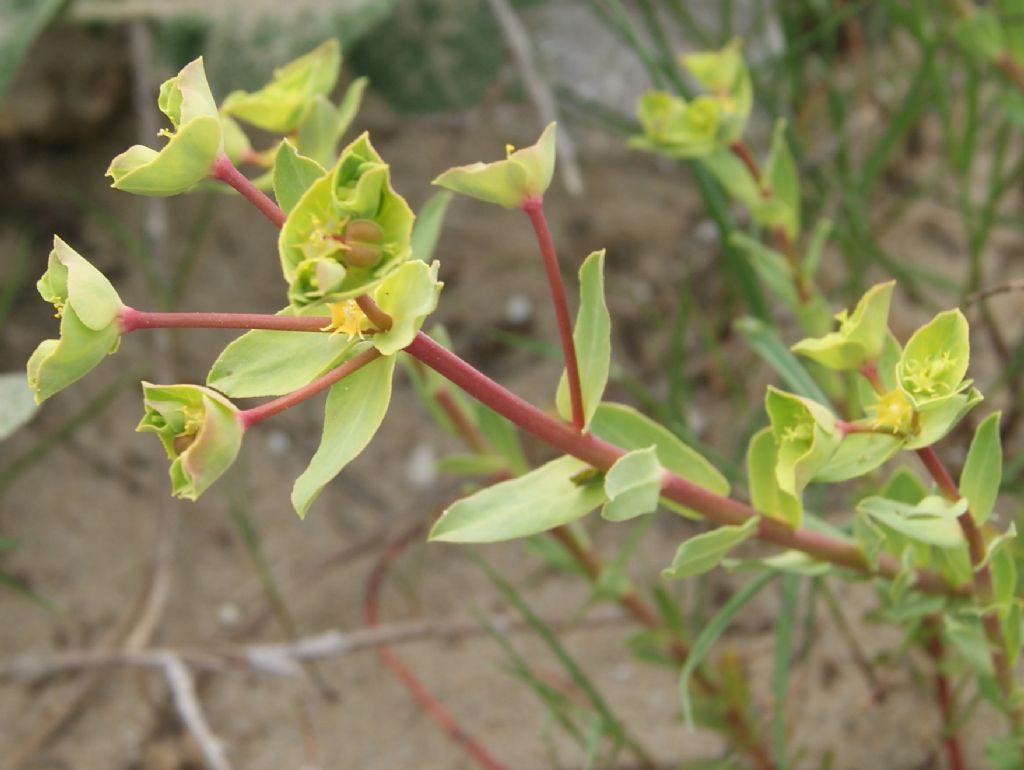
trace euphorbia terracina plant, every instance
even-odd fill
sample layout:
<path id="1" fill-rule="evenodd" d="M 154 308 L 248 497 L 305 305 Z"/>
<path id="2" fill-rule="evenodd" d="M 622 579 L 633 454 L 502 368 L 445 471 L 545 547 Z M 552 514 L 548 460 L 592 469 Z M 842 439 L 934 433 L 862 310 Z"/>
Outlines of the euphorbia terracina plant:
<path id="1" fill-rule="evenodd" d="M 478 371 L 420 328 L 439 302 L 439 264 L 428 260 L 445 207 L 430 204 L 419 219 L 392 186 L 389 168 L 365 133 L 337 152 L 365 84 L 357 80 L 337 107 L 328 99 L 341 67 L 338 46 L 331 41 L 277 71 L 270 83 L 255 93 L 235 92 L 217 106 L 199 58 L 161 86 L 158 105 L 172 125 L 162 149 L 134 146 L 113 160 L 108 172 L 116 188 L 142 195 L 174 195 L 217 182 L 229 184 L 279 228 L 283 307 L 276 315 L 149 312 L 126 306 L 102 274 L 58 237 L 38 289 L 60 317 L 60 339 L 43 341 L 28 362 L 28 379 L 40 402 L 69 386 L 117 350 L 122 334 L 162 327 L 246 329 L 213 363 L 204 385 L 143 383 L 144 414 L 138 430 L 156 433 L 169 456 L 172 494 L 194 501 L 231 465 L 250 427 L 324 390 L 328 391 L 321 444 L 290 493 L 294 509 L 304 517 L 321 491 L 372 439 L 387 411 L 396 361 L 413 358 L 411 373 L 426 398 L 451 394 L 449 382 L 484 405 L 449 399 L 451 423 L 484 455 L 477 468 L 498 481 L 453 503 L 435 523 L 429 539 L 465 543 L 494 542 L 552 531 L 577 554 L 585 548 L 569 525 L 597 509 L 607 521 L 625 521 L 663 508 L 711 525 L 682 544 L 663 576 L 677 580 L 712 570 L 742 541 L 757 538 L 785 549 L 749 565 L 765 574 L 785 571 L 875 581 L 888 614 L 904 626 L 910 641 L 945 652 L 936 674 L 946 759 L 954 770 L 965 766 L 948 678 L 966 671 L 975 677 L 978 691 L 1007 716 L 1009 731 L 988 746 L 987 759 L 1004 769 L 1024 767 L 1024 701 L 1015 672 L 1023 635 L 1014 528 L 1000 529 L 993 511 L 1002 468 L 997 413 L 981 421 L 957 481 L 932 449 L 983 399 L 968 377 L 969 323 L 958 309 L 941 312 L 901 344 L 887 328 L 894 283 L 876 284 L 833 328 L 813 279 L 824 236 L 816 230 L 802 258 L 799 178 L 780 123 L 762 171 L 742 139 L 752 102 L 750 77 L 738 45 L 681 59 L 705 93 L 688 101 L 662 92 L 645 95 L 638 106 L 644 134 L 632 143 L 639 148 L 702 162 L 773 240 L 773 247 L 742 237 L 763 280 L 791 308 L 809 335 L 791 350 L 817 364 L 805 393 L 769 388 L 764 400 L 769 425 L 752 436 L 747 455 L 748 503 L 731 491 L 723 473 L 673 433 L 629 406 L 602 400 L 611 365 L 610 319 L 604 297 L 604 252 L 591 253 L 579 268 L 579 310 L 573 327 L 542 202 L 555 165 L 555 125 L 548 126 L 534 146 L 508 150 L 506 159 L 449 169 L 435 180 L 441 187 L 525 213 L 537 234 L 558 323 L 566 370 L 553 395 L 559 416 L 527 403 Z M 725 696 L 721 709 L 699 711 L 698 719 L 726 734 L 751 764 L 764 769 L 777 766 L 750 723 L 749 702 Z M 860 478 L 878 482 L 843 529 L 804 509 L 807 486 Z M 719 698 L 727 686 L 701 670 L 684 638 L 670 640 L 673 660 L 682 666 L 681 698 L 689 719 L 691 679 L 698 696 Z M 510 425 L 534 435 L 562 454 L 530 471 L 515 448 Z M 900 452 L 917 452 L 932 479 L 926 481 L 905 467 L 882 479 L 877 469 Z M 266 150 L 253 149 L 241 123 L 285 136 Z M 231 398 L 274 397 L 257 407 L 238 408 Z M 841 415 L 825 394 L 844 396 Z M 240 173 L 238 164 L 260 169 L 254 179 Z"/>

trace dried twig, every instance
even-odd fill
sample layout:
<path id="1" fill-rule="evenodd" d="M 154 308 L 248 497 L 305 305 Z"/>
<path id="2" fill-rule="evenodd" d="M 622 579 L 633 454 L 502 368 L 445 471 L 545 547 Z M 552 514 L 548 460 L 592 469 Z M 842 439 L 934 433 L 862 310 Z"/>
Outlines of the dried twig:
<path id="1" fill-rule="evenodd" d="M 231 770 L 231 766 L 227 759 L 222 742 L 214 735 L 207 722 L 197 699 L 193 680 L 182 660 L 171 653 L 164 652 L 160 656 L 160 664 L 170 689 L 176 710 L 184 725 L 198 745 L 208 770 Z"/>

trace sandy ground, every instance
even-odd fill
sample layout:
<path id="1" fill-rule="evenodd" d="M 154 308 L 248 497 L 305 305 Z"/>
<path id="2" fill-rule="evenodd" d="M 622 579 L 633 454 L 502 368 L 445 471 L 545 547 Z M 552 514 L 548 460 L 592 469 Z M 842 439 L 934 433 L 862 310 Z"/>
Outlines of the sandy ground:
<path id="1" fill-rule="evenodd" d="M 319 403 L 304 404 L 248 436 L 239 465 L 197 504 L 168 504 L 165 460 L 152 438 L 132 432 L 141 412 L 136 380 L 153 376 L 152 341 L 139 334 L 81 384 L 46 403 L 33 424 L 0 447 L 0 458 L 17 458 L 120 378 L 131 379 L 110 404 L 19 477 L 0 497 L 0 534 L 21 544 L 1 557 L 0 566 L 59 607 L 51 614 L 7 591 L 0 592 L 0 655 L 106 646 L 140 618 L 136 604 L 149 580 L 159 520 L 179 520 L 168 601 L 151 644 L 172 647 L 283 640 L 287 635 L 269 614 L 252 561 L 230 516 L 234 505 L 251 516 L 300 635 L 362 628 L 362 602 L 368 573 L 385 542 L 441 506 L 460 487 L 457 479 L 431 479 L 429 459 L 457 446 L 430 424 L 404 377 L 399 377 L 388 417 L 372 446 L 328 488 L 304 522 L 288 505 L 288 490 L 319 442 Z M 555 237 L 569 273 L 591 249 L 607 247 L 616 362 L 657 394 L 665 392 L 666 320 L 676 315 L 676 285 L 689 275 L 697 302 L 712 311 L 721 292 L 716 246 L 685 173 L 620 150 L 584 158 L 585 201 L 554 191 L 549 204 Z M 354 770 L 473 767 L 469 759 L 427 718 L 370 650 L 319 662 L 317 672 L 337 693 L 326 699 L 308 675 L 278 678 L 237 669 L 199 677 L 199 697 L 234 766 L 243 770 L 315 767 Z M 96 55 L 106 103 L 57 119 L 51 132 L 19 129 L 0 145 L 0 165 L 9 191 L 0 216 L 0 253 L 11 253 L 30 232 L 29 270 L 32 281 L 43 270 L 49 233 L 56 231 L 107 273 L 130 305 L 148 306 L 146 282 L 104 217 L 137 231 L 145 203 L 109 189 L 102 176 L 109 158 L 134 141 L 124 64 Z M 543 279 L 527 223 L 517 214 L 462 200 L 454 202 L 438 253 L 446 286 L 437 318 L 449 326 L 458 351 L 521 395 L 549 406 L 558 374 L 557 364 L 496 342 L 488 332 L 497 327 L 555 342 Z M 883 667 L 889 697 L 876 704 L 834 624 L 819 618 L 809 656 L 797 662 L 789 707 L 796 768 L 933 768 L 938 726 L 923 666 Z M 119 670 L 105 673 L 74 719 L 46 741 L 30 767 L 84 770 L 189 770 L 200 766 L 157 673 Z M 507 671 L 507 660 L 491 638 L 475 634 L 403 644 L 398 651 L 448 709 L 511 768 L 549 768 L 544 707 Z M 583 621 L 562 638 L 639 741 L 666 767 L 719 751 L 717 737 L 679 724 L 674 674 L 631 658 L 622 644 L 634 630 L 626 621 L 593 626 Z M 396 187 L 417 207 L 430 193 L 429 181 L 446 165 L 499 156 L 506 141 L 528 143 L 538 127 L 528 107 L 489 106 L 459 119 L 398 120 L 373 99 L 359 120 L 392 165 Z M 183 308 L 275 312 L 284 297 L 272 228 L 238 199 L 221 199 L 202 237 Z M 463 548 L 422 544 L 410 549 L 397 564 L 382 598 L 385 622 L 428 620 L 444 624 L 508 610 Z M 544 618 L 575 620 L 589 595 L 580 581 L 549 571 L 518 543 L 474 549 L 503 572 Z M 82 678 L 55 677 L 31 684 L 0 685 L 0 769 L 66 703 Z M 771 590 L 733 626 L 724 643 L 744 658 L 756 701 L 769 714 L 775 592 Z M 3 369 L 17 369 L 55 324 L 28 281 L 20 291 L 0 345 Z M 721 406 L 701 356 L 680 363 L 699 385 L 691 421 L 708 443 L 730 450 L 742 425 L 734 405 Z M 662 513 L 646 535 L 631 569 L 639 585 L 652 583 L 692 524 Z M 934 212 L 914 208 L 889 235 L 899 254 L 928 249 L 933 266 L 947 260 L 956 272 L 957 233 L 934 246 Z M 172 336 L 172 363 L 181 380 L 198 382 L 230 334 L 190 331 Z M 868 586 L 837 587 L 868 656 L 893 653 L 901 641 L 892 629 L 862 621 L 873 600 Z M 572 691 L 563 671 L 532 634 L 509 635 L 542 676 Z M 201 197 L 168 201 L 172 244 L 189 231 L 206 204 Z M 769 379 L 734 343 L 725 352 L 752 387 Z M 713 606 L 747 578 L 715 572 L 704 585 Z M 626 529 L 593 522 L 592 532 L 603 553 L 612 556 Z M 556 739 L 565 767 L 580 767 L 582 755 Z M 971 756 L 979 756 L 984 724 L 966 735 Z M 1009 261 L 1020 247 L 1008 243 L 998 258 Z M 79 120 L 79 132 L 64 131 L 65 120 Z"/>

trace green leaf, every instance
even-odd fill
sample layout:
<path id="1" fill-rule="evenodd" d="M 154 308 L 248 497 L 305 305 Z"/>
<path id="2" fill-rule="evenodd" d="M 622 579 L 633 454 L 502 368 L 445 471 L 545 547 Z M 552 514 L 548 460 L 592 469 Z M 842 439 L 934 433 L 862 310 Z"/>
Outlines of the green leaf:
<path id="1" fill-rule="evenodd" d="M 369 80 L 364 77 L 357 79 L 350 84 L 339 106 L 335 107 L 325 95 L 318 95 L 313 99 L 307 115 L 296 130 L 298 151 L 313 159 L 325 167 L 333 166 L 338 156 L 338 143 L 352 122 L 360 106 L 363 93 Z"/>
<path id="2" fill-rule="evenodd" d="M 779 486 L 776 473 L 777 459 L 777 445 L 770 426 L 757 432 L 750 440 L 747 453 L 747 466 L 751 504 L 758 512 L 783 522 L 795 530 L 801 525 L 803 511 L 801 501 L 796 497 L 782 490 Z"/>
<path id="3" fill-rule="evenodd" d="M 867 474 L 881 465 L 898 452 L 905 442 L 902 438 L 879 433 L 855 433 L 843 436 L 834 454 L 814 475 L 813 481 L 818 482 L 833 483 L 847 480 Z"/>
<path id="4" fill-rule="evenodd" d="M 523 476 L 491 486 L 458 501 L 448 508 L 432 528 L 429 537 L 431 541 L 474 543 L 494 542 L 530 536 L 571 522 L 584 516 L 605 501 L 603 486 L 599 481 L 574 482 L 573 477 L 591 468 L 586 463 L 567 455 L 549 462 Z"/>
<path id="5" fill-rule="evenodd" d="M 0 101 L 2 101 L 32 43 L 45 28 L 62 10 L 70 0 L 14 0 L 5 7 L 3 23 L 0 27 Z"/>
<path id="6" fill-rule="evenodd" d="M 984 8 L 974 8 L 967 16 L 958 21 L 954 29 L 954 34 L 959 44 L 971 55 L 985 61 L 993 61 L 1002 55 L 1004 47 L 1003 29 L 1000 21 L 996 14 L 990 9 Z"/>
<path id="7" fill-rule="evenodd" d="M 972 516 L 978 525 L 982 525 L 990 518 L 997 498 L 1002 476 L 1002 451 L 999 427 L 1000 413 L 996 412 L 988 416 L 978 427 L 974 435 L 959 481 L 959 488 L 962 495 L 968 499 Z"/>
<path id="8" fill-rule="evenodd" d="M 329 39 L 312 51 L 275 70 L 271 82 L 256 92 L 234 91 L 223 101 L 222 110 L 227 114 L 273 133 L 287 133 L 298 126 L 308 114 L 316 97 L 330 93 L 337 81 L 341 63 L 340 47 L 337 40 Z"/>
<path id="9" fill-rule="evenodd" d="M 1022 753 L 1024 753 L 1024 738 L 1012 736 L 999 736 L 989 739 L 985 745 L 984 752 L 985 759 L 997 770 L 1019 770 Z"/>
<path id="10" fill-rule="evenodd" d="M 689 691 L 689 683 L 693 674 L 701 664 L 712 646 L 726 629 L 735 615 L 762 589 L 778 576 L 773 573 L 766 573 L 756 577 L 731 596 L 728 600 L 709 622 L 705 624 L 700 633 L 694 641 L 681 671 L 678 685 L 684 721 L 688 727 L 693 728 L 693 711 Z"/>
<path id="11" fill-rule="evenodd" d="M 238 337 L 223 350 L 212 366 L 206 384 L 234 398 L 283 395 L 302 387 L 339 364 L 343 358 L 352 351 L 354 342 L 343 334 L 262 330 L 252 330 Z M 289 308 L 279 314 L 292 314 Z"/>
<path id="12" fill-rule="evenodd" d="M 795 162 L 786 140 L 786 122 L 780 118 L 775 125 L 770 153 L 763 172 L 767 185 L 773 194 L 769 200 L 778 204 L 778 215 L 771 216 L 763 223 L 781 227 L 791 239 L 795 240 L 799 236 L 800 224 L 800 194 L 799 177 Z M 757 210 L 753 213 L 757 219 Z"/>
<path id="13" fill-rule="evenodd" d="M 601 400 L 609 375 L 611 351 L 611 326 L 609 313 L 605 302 L 603 274 L 605 251 L 591 252 L 579 270 L 581 300 L 573 335 L 580 376 L 585 426 L 588 427 Z M 572 419 L 567 376 L 563 370 L 556 395 L 556 404 L 559 414 L 565 419 Z"/>
<path id="14" fill-rule="evenodd" d="M 34 400 L 33 390 L 27 385 L 24 373 L 19 372 L 0 373 L 0 441 L 4 440 L 33 417 L 38 408 Z"/>
<path id="15" fill-rule="evenodd" d="M 671 472 L 720 495 L 729 495 L 729 484 L 725 477 L 707 460 L 664 427 L 627 405 L 604 402 L 599 405 L 592 420 L 591 429 L 594 435 L 627 451 L 655 447 L 660 465 Z"/>
<path id="16" fill-rule="evenodd" d="M 759 241 L 737 231 L 729 235 L 729 242 L 746 253 L 758 275 L 766 286 L 794 312 L 802 305 L 797 293 L 794 282 L 793 272 L 785 256 L 777 251 L 766 246 Z"/>
<path id="17" fill-rule="evenodd" d="M 958 308 L 939 313 L 927 324 L 916 331 L 907 343 L 897 367 L 898 384 L 915 408 L 919 409 L 927 404 L 959 393 L 967 388 L 971 383 L 962 381 L 969 365 L 969 329 L 967 320 Z"/>
<path id="18" fill-rule="evenodd" d="M 275 158 L 273 170 L 273 190 L 278 204 L 286 213 L 290 211 L 310 186 L 328 172 L 313 159 L 300 155 L 288 139 L 280 143 Z"/>
<path id="19" fill-rule="evenodd" d="M 955 617 L 948 612 L 942 615 L 944 629 L 943 634 L 953 645 L 973 670 L 980 676 L 989 678 L 994 675 L 994 669 L 988 641 L 978 619 L 965 616 Z"/>
<path id="20" fill-rule="evenodd" d="M 422 206 L 416 216 L 412 233 L 412 254 L 411 259 L 429 262 L 432 257 L 441 233 L 447 209 L 454 195 L 446 190 L 432 195 Z"/>
<path id="21" fill-rule="evenodd" d="M 881 495 L 886 498 L 911 505 L 916 505 L 928 495 L 929 490 L 916 473 L 906 466 L 900 466 L 895 470 L 883 489 Z"/>
<path id="22" fill-rule="evenodd" d="M 789 574 L 808 576 L 816 576 L 826 574 L 835 568 L 830 563 L 817 560 L 803 552 L 790 549 L 781 552 L 772 556 L 758 559 L 745 559 L 741 560 L 726 558 L 722 563 L 725 568 L 730 571 L 738 571 L 742 570 L 762 572 L 766 570 Z"/>
<path id="23" fill-rule="evenodd" d="M 645 449 L 634 450 L 620 457 L 605 475 L 604 485 L 605 493 L 608 499 L 602 510 L 602 517 L 610 521 L 622 521 L 655 511 L 657 507 L 661 489 L 662 468 L 658 461 L 656 448 L 652 446 Z"/>
<path id="24" fill-rule="evenodd" d="M 765 323 L 752 317 L 743 317 L 736 320 L 733 325 L 736 330 L 759 356 L 782 378 L 783 382 L 797 394 L 826 405 L 831 402 L 800 362 L 779 338 L 777 333 Z"/>
<path id="25" fill-rule="evenodd" d="M 453 454 L 441 458 L 437 464 L 438 471 L 442 473 L 473 476 L 488 476 L 508 469 L 508 464 L 505 458 L 499 455 L 485 454 Z"/>
<path id="26" fill-rule="evenodd" d="M 428 315 L 435 310 L 442 285 L 437 279 L 439 264 L 436 260 L 430 265 L 420 261 L 410 261 L 404 263 L 382 281 L 374 291 L 374 298 L 378 306 L 392 318 L 392 326 L 388 331 L 375 334 L 370 341 L 384 355 L 392 355 L 410 344 Z"/>
<path id="27" fill-rule="evenodd" d="M 495 203 L 508 208 L 518 208 L 529 200 L 542 198 L 552 179 L 556 152 L 556 123 L 549 123 L 535 144 L 518 150 L 509 149 L 506 159 L 488 163 L 479 162 L 468 165 L 450 168 L 435 179 L 432 184 L 487 202 Z"/>
<path id="28" fill-rule="evenodd" d="M 744 163 L 726 148 L 721 148 L 701 158 L 701 162 L 712 174 L 719 183 L 731 197 L 752 211 L 762 205 L 763 195 L 761 188 Z"/>
<path id="29" fill-rule="evenodd" d="M 662 571 L 662 577 L 677 579 L 704 573 L 711 570 L 723 560 L 731 549 L 753 536 L 756 531 L 759 521 L 759 517 L 752 517 L 741 525 L 729 526 L 719 526 L 712 530 L 685 540 L 679 547 L 670 566 Z"/>
<path id="30" fill-rule="evenodd" d="M 643 95 L 638 102 L 637 114 L 644 131 L 643 135 L 629 139 L 629 146 L 635 149 L 651 151 L 681 159 L 704 158 L 717 153 L 716 148 L 723 143 L 722 100 L 707 96 L 699 96 L 690 101 L 666 92 L 654 91 Z"/>
<path id="31" fill-rule="evenodd" d="M 881 497 L 868 497 L 856 504 L 858 512 L 884 524 L 914 541 L 944 548 L 955 548 L 963 545 L 965 541 L 956 517 L 967 510 L 967 501 L 963 498 L 953 504 L 941 496 L 934 495 L 923 498 L 916 506 Z"/>
<path id="32" fill-rule="evenodd" d="M 294 483 L 291 500 L 296 511 L 302 519 L 326 484 L 334 478 L 345 466 L 361 453 L 376 433 L 386 413 L 391 397 L 393 372 L 396 360 L 395 356 L 384 356 L 367 364 L 332 386 L 327 398 L 321 443 L 307 467 Z"/>

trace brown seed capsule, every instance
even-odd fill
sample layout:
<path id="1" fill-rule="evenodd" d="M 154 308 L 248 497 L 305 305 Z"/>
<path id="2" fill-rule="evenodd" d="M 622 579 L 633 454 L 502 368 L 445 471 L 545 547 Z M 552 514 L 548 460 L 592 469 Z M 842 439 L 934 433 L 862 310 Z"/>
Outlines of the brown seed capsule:
<path id="1" fill-rule="evenodd" d="M 347 247 L 339 256 L 345 264 L 352 267 L 365 268 L 369 268 L 377 265 L 380 261 L 383 253 L 381 247 L 376 245 L 350 241 L 347 245 Z"/>
<path id="2" fill-rule="evenodd" d="M 173 443 L 174 452 L 179 456 L 183 453 L 194 443 L 196 436 L 195 434 L 180 434 L 174 438 Z"/>
<path id="3" fill-rule="evenodd" d="M 344 236 L 346 242 L 350 243 L 357 242 L 371 244 L 378 244 L 384 239 L 384 232 L 382 227 L 372 220 L 360 219 L 352 221 L 346 226 Z"/>

